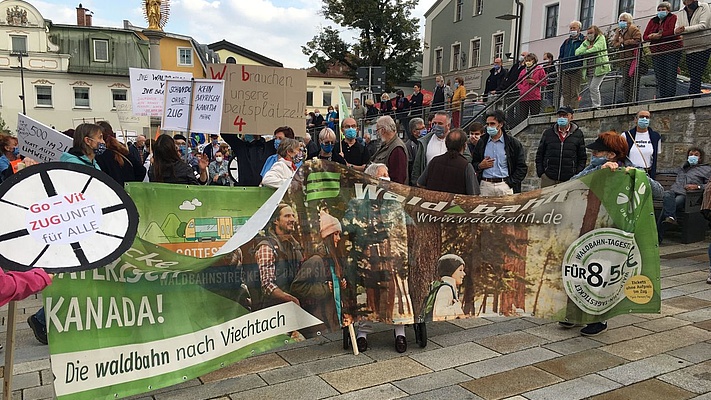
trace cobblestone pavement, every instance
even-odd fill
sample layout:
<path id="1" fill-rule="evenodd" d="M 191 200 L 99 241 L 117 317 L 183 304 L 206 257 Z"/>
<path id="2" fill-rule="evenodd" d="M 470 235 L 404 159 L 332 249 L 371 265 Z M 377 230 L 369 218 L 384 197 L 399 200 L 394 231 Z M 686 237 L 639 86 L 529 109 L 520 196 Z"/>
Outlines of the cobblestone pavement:
<path id="1" fill-rule="evenodd" d="M 197 379 L 132 398 L 136 400 L 201 399 L 375 399 L 408 398 L 419 399 L 611 399 L 711 399 L 711 286 L 705 283 L 709 268 L 706 242 L 687 245 L 674 244 L 661 247 L 662 297 L 662 314 L 635 314 L 618 316 L 609 321 L 609 331 L 595 337 L 581 337 L 577 329 L 563 330 L 555 322 L 531 318 L 483 318 L 427 324 L 429 343 L 425 349 L 416 345 L 412 328 L 406 328 L 409 345 L 407 353 L 399 354 L 394 351 L 391 328 L 377 325 L 376 333 L 369 335 L 370 350 L 357 356 L 343 349 L 339 333 L 293 345 L 247 359 Z M 37 343 L 25 321 L 40 306 L 41 300 L 35 297 L 18 302 L 18 323 L 12 399 L 36 400 L 54 398 L 47 347 Z M 0 309 L 0 340 L 5 341 L 7 306 Z"/>

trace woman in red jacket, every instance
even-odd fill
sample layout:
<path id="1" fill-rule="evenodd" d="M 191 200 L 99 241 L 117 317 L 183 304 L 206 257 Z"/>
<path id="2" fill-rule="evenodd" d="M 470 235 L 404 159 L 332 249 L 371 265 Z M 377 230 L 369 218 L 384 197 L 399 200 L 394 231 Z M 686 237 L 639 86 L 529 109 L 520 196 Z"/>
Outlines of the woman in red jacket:
<path id="1" fill-rule="evenodd" d="M 681 56 L 681 50 L 683 46 L 680 36 L 675 34 L 674 31 L 678 16 L 672 13 L 672 7 L 669 2 L 665 1 L 659 4 L 657 8 L 657 16 L 653 17 L 648 23 L 643 35 L 643 39 L 650 42 L 650 48 L 652 55 L 652 60 L 658 91 L 658 98 L 667 98 L 676 96 L 677 69 Z"/>
<path id="2" fill-rule="evenodd" d="M 533 53 L 528 53 L 524 59 L 525 68 L 519 73 L 518 82 L 517 86 L 521 95 L 519 104 L 520 116 L 519 122 L 529 115 L 536 115 L 540 113 L 541 97 L 541 87 L 547 86 L 546 74 L 545 70 L 538 63 L 537 56 Z"/>

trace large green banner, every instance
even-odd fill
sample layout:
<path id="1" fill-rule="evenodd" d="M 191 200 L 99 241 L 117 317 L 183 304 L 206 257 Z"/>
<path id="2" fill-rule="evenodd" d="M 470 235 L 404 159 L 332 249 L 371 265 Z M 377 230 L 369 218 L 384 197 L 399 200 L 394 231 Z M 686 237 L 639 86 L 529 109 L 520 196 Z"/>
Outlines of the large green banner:
<path id="1" fill-rule="evenodd" d="M 290 184 L 279 189 L 202 187 L 158 184 L 131 184 L 126 187 L 141 215 L 136 242 L 119 260 L 96 270 L 58 276 L 44 293 L 57 397 L 87 399 L 124 397 L 179 383 L 288 342 L 302 340 L 363 320 L 400 324 L 485 316 L 532 316 L 583 323 L 604 320 L 621 313 L 638 312 L 648 313 L 660 311 L 659 259 L 649 185 L 644 172 L 602 170 L 575 181 L 514 196 L 487 198 L 433 192 L 371 178 L 333 163 L 317 161 L 304 164 Z"/>

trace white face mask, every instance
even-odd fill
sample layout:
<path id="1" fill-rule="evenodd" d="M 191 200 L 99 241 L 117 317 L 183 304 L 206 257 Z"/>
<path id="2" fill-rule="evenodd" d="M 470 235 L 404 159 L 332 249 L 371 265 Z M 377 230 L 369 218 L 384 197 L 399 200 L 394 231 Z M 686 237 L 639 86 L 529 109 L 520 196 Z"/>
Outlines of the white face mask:
<path id="1" fill-rule="evenodd" d="M 381 180 L 389 181 L 391 180 L 389 176 L 385 177 L 380 177 Z"/>
<path id="2" fill-rule="evenodd" d="M 223 161 L 223 157 L 215 157 L 215 161 L 219 163 L 221 163 Z"/>

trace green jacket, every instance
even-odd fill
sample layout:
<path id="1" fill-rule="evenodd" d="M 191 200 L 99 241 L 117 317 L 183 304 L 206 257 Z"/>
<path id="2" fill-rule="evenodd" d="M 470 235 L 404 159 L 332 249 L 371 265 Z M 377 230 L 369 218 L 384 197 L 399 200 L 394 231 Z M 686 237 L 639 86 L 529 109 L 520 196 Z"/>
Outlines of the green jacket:
<path id="1" fill-rule="evenodd" d="M 598 35 L 594 43 L 591 48 L 587 48 L 591 44 L 587 38 L 578 48 L 575 52 L 575 56 L 587 56 L 596 55 L 594 61 L 594 65 L 596 65 L 594 73 L 595 76 L 602 76 L 612 71 L 609 62 L 606 37 L 603 35 Z M 590 57 L 585 62 L 586 65 L 592 65 Z M 583 76 L 586 76 L 585 70 L 583 70 Z"/>

